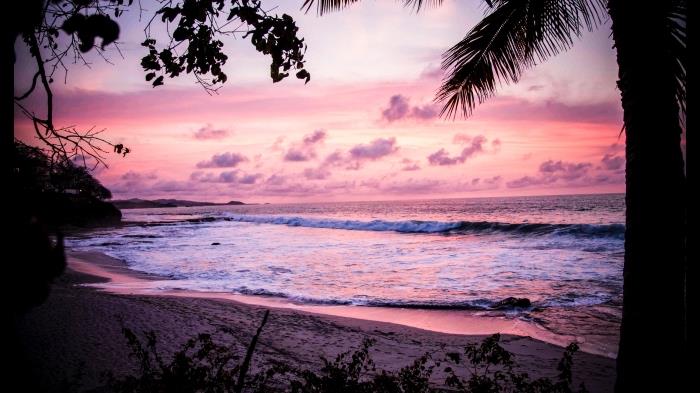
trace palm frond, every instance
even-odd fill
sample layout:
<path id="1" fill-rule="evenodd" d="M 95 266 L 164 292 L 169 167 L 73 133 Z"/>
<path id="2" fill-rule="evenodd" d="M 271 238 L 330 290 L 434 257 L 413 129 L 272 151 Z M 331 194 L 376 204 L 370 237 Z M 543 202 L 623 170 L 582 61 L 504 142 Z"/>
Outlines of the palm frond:
<path id="1" fill-rule="evenodd" d="M 301 8 L 307 14 L 316 3 L 317 14 L 322 15 L 326 13 L 340 10 L 352 4 L 361 1 L 359 0 L 305 0 Z"/>
<path id="2" fill-rule="evenodd" d="M 591 31 L 600 24 L 605 4 L 605 0 L 491 0 L 492 5 L 491 12 L 487 15 L 457 44 L 448 50 L 443 56 L 442 67 L 448 74 L 437 93 L 436 101 L 445 102 L 441 114 L 453 118 L 460 110 L 465 116 L 469 116 L 476 105 L 483 102 L 494 94 L 498 86 L 517 82 L 525 70 L 561 52 L 569 49 L 573 44 L 574 37 L 580 37 L 584 29 Z"/>
<path id="3" fill-rule="evenodd" d="M 304 12 L 308 13 L 315 3 L 316 5 L 317 14 L 322 15 L 325 13 L 337 11 L 343 9 L 352 4 L 361 1 L 359 0 L 305 0 L 301 8 Z M 406 7 L 411 7 L 418 11 L 425 7 L 440 6 L 444 0 L 401 0 Z"/>
<path id="4" fill-rule="evenodd" d="M 669 37 L 669 49 L 674 60 L 673 68 L 673 72 L 676 84 L 676 98 L 682 113 L 685 117 L 686 111 L 686 86 L 687 54 L 687 48 L 686 44 L 687 38 L 687 0 L 674 0 L 667 18 Z"/>

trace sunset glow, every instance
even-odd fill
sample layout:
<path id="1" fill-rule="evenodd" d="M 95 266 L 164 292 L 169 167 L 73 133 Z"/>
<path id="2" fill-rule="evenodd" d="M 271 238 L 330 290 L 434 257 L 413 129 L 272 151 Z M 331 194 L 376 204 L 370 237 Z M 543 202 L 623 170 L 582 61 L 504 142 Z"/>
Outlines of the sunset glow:
<path id="1" fill-rule="evenodd" d="M 308 46 L 307 65 L 313 76 L 307 86 L 292 77 L 274 85 L 269 79 L 269 62 L 240 39 L 227 42 L 229 80 L 216 95 L 210 96 L 189 77 L 166 81 L 165 87 L 151 88 L 140 68 L 142 25 L 137 14 L 122 16 L 121 58 L 115 50 L 109 51 L 111 66 L 91 52 L 91 69 L 73 64 L 64 85 L 60 76 L 54 84 L 56 125 L 105 128 L 105 138 L 128 146 L 132 151 L 126 158 L 109 154 L 106 168 L 98 169 L 96 176 L 120 199 L 136 197 L 258 202 L 396 199 L 622 192 L 624 188 L 624 136 L 620 136 L 621 120 L 619 93 L 615 88 L 616 68 L 608 24 L 593 33 L 584 34 L 571 51 L 527 72 L 519 84 L 502 88 L 498 96 L 478 107 L 471 118 L 452 120 L 439 118 L 440 106 L 432 101 L 440 82 L 440 55 L 463 36 L 483 14 L 474 1 L 448 1 L 441 7 L 416 13 L 391 2 L 364 2 L 341 13 L 320 17 L 298 11 L 299 2 L 285 2 L 271 12 L 293 15 Z M 28 57 L 17 44 L 16 91 L 24 91 L 32 76 L 25 74 Z M 30 124 L 16 111 L 17 134 L 25 141 L 33 141 Z"/>

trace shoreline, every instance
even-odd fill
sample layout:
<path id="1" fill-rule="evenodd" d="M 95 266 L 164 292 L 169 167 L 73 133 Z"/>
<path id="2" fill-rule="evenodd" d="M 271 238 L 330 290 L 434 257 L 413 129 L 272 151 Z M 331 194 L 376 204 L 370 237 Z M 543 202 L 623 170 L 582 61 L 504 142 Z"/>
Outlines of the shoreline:
<path id="1" fill-rule="evenodd" d="M 491 316 L 478 311 L 456 310 L 444 310 L 409 308 L 342 305 L 319 305 L 299 303 L 285 298 L 187 290 L 166 290 L 158 288 L 157 283 L 171 278 L 148 274 L 129 269 L 123 261 L 98 252 L 85 251 L 81 252 L 69 251 L 67 255 L 68 267 L 76 271 L 109 280 L 107 282 L 89 283 L 84 285 L 113 294 L 129 295 L 167 296 L 231 301 L 240 304 L 265 307 L 273 309 L 288 309 L 316 315 L 356 319 L 363 321 L 387 323 L 439 333 L 469 336 L 486 335 L 497 333 L 531 338 L 564 348 L 571 342 L 577 342 L 582 352 L 614 359 L 616 354 L 602 350 L 595 345 L 577 340 L 575 336 L 558 335 L 534 324 L 514 318 Z"/>
<path id="2" fill-rule="evenodd" d="M 320 356 L 332 359 L 340 353 L 358 349 L 365 338 L 374 339 L 375 343 L 370 352 L 378 370 L 398 370 L 428 352 L 440 360 L 449 352 L 461 352 L 467 343 L 480 343 L 486 336 L 441 333 L 402 325 L 343 316 L 325 315 L 297 309 L 265 305 L 253 305 L 226 298 L 197 297 L 158 293 L 145 294 L 124 285 L 138 280 L 145 287 L 163 278 L 131 271 L 126 274 L 124 264 L 112 258 L 70 253 L 67 271 L 53 283 L 48 300 L 41 305 L 32 309 L 16 321 L 17 341 L 24 354 L 18 362 L 28 375 L 22 377 L 29 391 L 65 392 L 66 383 L 72 383 L 74 375 L 82 375 L 79 388 L 74 386 L 68 391 L 101 391 L 105 382 L 102 374 L 108 370 L 118 375 L 132 374 L 139 369 L 132 358 L 122 328 L 127 327 L 141 337 L 151 330 L 157 335 L 159 353 L 169 357 L 192 337 L 203 333 L 243 354 L 265 310 L 272 309 L 255 351 L 253 367 L 269 365 L 281 361 L 301 368 L 319 370 L 324 366 Z M 519 369 L 534 378 L 555 376 L 564 348 L 528 337 L 502 334 L 501 345 L 514 355 Z M 615 360 L 579 351 L 574 356 L 573 378 L 576 385 L 583 381 L 590 392 L 612 392 L 615 378 Z M 444 382 L 445 374 L 437 369 L 430 381 L 441 386 Z M 109 292 L 98 287 L 110 283 L 114 286 L 121 286 L 121 293 Z"/>

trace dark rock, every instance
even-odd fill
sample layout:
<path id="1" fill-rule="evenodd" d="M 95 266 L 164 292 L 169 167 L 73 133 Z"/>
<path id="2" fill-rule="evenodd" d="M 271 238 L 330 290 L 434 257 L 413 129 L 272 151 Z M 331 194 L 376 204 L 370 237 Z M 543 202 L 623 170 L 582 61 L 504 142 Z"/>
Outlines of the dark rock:
<path id="1" fill-rule="evenodd" d="M 527 308 L 532 306 L 531 301 L 527 298 L 521 298 L 509 297 L 502 300 L 491 306 L 491 309 L 500 310 L 504 309 L 517 308 Z"/>

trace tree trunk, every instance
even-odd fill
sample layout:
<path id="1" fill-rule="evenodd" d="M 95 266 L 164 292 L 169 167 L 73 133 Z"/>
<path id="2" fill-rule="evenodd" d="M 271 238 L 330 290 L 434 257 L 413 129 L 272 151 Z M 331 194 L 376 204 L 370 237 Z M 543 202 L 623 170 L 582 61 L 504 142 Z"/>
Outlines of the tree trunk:
<path id="1" fill-rule="evenodd" d="M 671 1 L 643 2 L 636 0 L 608 0 L 619 69 L 619 81 L 626 133 L 626 221 L 622 325 L 617 367 L 616 392 L 666 391 L 682 392 L 688 377 L 684 371 L 687 349 L 685 280 L 687 263 L 686 242 L 686 217 L 687 201 L 685 171 L 680 145 L 682 132 L 679 120 L 679 107 L 675 97 L 674 59 L 669 50 L 670 36 L 666 18 Z"/>

